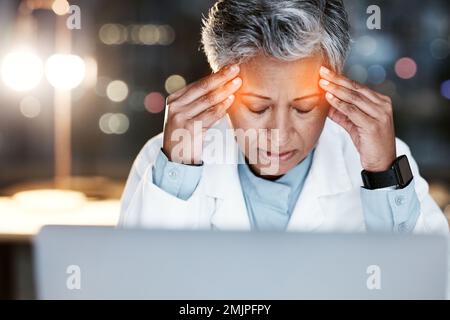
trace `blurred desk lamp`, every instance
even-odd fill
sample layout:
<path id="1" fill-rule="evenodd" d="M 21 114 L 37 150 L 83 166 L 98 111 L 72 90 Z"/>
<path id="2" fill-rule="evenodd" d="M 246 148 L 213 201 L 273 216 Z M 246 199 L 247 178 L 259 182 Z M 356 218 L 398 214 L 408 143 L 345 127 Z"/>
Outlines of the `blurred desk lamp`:
<path id="1" fill-rule="evenodd" d="M 71 90 L 79 86 L 85 78 L 86 72 L 86 65 L 84 60 L 78 56 L 71 53 L 71 31 L 66 25 L 67 17 L 63 16 L 70 11 L 70 6 L 67 0 L 22 0 L 19 7 L 14 32 L 14 43 L 13 50 L 3 58 L 1 70 L 3 80 L 7 86 L 14 90 L 23 92 L 31 90 L 37 86 L 45 73 L 47 80 L 54 88 L 54 183 L 55 189 L 69 189 L 71 172 Z M 44 65 L 39 57 L 32 48 L 36 37 L 37 28 L 33 12 L 38 9 L 52 11 L 57 15 L 55 29 L 55 54 L 49 57 Z M 67 190 L 65 201 L 78 205 L 85 200 L 85 194 Z M 17 197 L 22 203 L 36 199 L 36 192 L 43 191 L 41 190 L 23 192 Z M 55 190 L 55 195 L 50 192 L 40 193 L 41 196 L 46 195 L 49 202 L 56 201 L 57 197 L 61 198 L 61 190 Z M 71 197 L 72 201 L 68 201 L 67 197 Z"/>

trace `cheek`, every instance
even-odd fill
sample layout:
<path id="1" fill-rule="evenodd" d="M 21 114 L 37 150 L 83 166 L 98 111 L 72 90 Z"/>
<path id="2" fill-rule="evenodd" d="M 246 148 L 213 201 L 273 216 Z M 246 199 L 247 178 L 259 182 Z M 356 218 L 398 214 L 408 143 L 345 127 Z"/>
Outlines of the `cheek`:
<path id="1" fill-rule="evenodd" d="M 294 124 L 297 139 L 301 140 L 301 145 L 306 149 L 312 148 L 317 141 L 323 129 L 326 120 L 328 109 L 326 108 L 318 108 L 313 114 L 309 115 L 295 121 Z"/>
<path id="2" fill-rule="evenodd" d="M 256 152 L 257 149 L 261 140 L 259 139 L 267 139 L 265 135 L 260 137 L 261 129 L 265 129 L 267 120 L 258 119 L 247 112 L 241 109 L 234 106 L 229 109 L 228 113 L 234 130 L 236 141 L 247 157 L 254 152 Z"/>

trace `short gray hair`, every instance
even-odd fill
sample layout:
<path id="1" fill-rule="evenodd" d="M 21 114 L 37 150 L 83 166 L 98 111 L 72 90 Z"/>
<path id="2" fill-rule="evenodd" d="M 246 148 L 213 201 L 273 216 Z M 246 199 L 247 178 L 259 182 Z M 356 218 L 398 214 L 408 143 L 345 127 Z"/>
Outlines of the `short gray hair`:
<path id="1" fill-rule="evenodd" d="M 210 10 L 207 18 L 203 18 L 202 39 L 202 46 L 212 70 L 216 71 L 222 67 L 231 63 L 241 63 L 261 53 L 285 61 L 290 61 L 310 56 L 317 53 L 321 53 L 330 67 L 339 73 L 342 69 L 350 46 L 350 39 L 348 19 L 342 0 L 218 0 Z"/>

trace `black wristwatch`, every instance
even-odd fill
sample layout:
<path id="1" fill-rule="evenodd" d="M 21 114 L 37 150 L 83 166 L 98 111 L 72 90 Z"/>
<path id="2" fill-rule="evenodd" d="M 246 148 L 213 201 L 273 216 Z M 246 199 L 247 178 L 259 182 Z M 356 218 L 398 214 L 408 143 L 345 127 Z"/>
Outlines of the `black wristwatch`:
<path id="1" fill-rule="evenodd" d="M 413 178 L 412 172 L 406 155 L 402 155 L 397 158 L 393 163 L 390 169 L 386 171 L 380 172 L 371 172 L 364 170 L 361 172 L 364 188 L 374 190 L 372 189 L 376 189 L 388 187 L 395 186 L 399 189 L 406 187 L 410 183 Z"/>

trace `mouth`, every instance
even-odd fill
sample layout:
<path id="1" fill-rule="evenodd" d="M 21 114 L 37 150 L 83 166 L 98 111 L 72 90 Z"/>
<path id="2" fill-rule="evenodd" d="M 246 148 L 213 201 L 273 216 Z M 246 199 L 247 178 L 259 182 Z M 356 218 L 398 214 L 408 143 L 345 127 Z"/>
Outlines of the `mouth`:
<path id="1" fill-rule="evenodd" d="M 286 161 L 290 159 L 296 154 L 297 150 L 285 151 L 286 152 L 276 153 L 259 149 L 259 152 L 266 158 L 277 161 Z"/>

